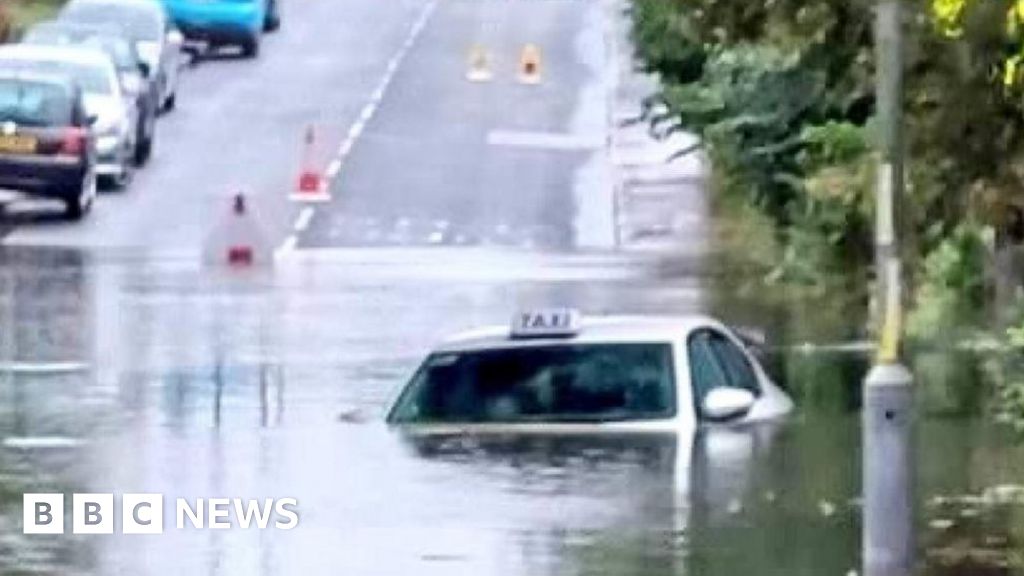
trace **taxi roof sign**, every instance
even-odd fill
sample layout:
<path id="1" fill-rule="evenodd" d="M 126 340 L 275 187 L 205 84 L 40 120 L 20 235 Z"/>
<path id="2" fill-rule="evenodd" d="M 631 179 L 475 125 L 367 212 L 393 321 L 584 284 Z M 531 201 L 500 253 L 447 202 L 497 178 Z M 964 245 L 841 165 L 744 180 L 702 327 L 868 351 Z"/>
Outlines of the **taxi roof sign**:
<path id="1" fill-rule="evenodd" d="M 518 313 L 512 318 L 511 337 L 517 338 L 571 337 L 579 331 L 580 315 L 579 311 L 571 309 L 543 309 Z"/>

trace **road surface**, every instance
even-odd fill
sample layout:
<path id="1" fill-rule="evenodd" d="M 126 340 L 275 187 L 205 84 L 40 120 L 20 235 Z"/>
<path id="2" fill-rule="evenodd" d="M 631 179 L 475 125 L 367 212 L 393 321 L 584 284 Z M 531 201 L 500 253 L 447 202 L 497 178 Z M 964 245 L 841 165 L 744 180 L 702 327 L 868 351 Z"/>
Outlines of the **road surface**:
<path id="1" fill-rule="evenodd" d="M 186 257 L 198 253 L 234 193 L 248 194 L 276 245 L 288 242 L 301 248 L 391 244 L 489 244 L 571 246 L 576 243 L 577 196 L 589 195 L 588 203 L 608 203 L 610 190 L 602 174 L 606 117 L 602 74 L 604 11 L 595 1 L 401 0 L 383 3 L 366 0 L 344 0 L 287 4 L 284 28 L 267 38 L 261 58 L 252 61 L 226 56 L 206 60 L 183 75 L 178 109 L 161 120 L 157 155 L 126 192 L 103 195 L 94 213 L 83 223 L 67 223 L 37 206 L 12 205 L 4 222 L 5 244 L 109 249 Z M 329 176 L 332 201 L 303 212 L 287 199 L 297 186 L 299 171 L 308 165 Z M 466 81 L 469 50 L 478 43 L 492 55 L 493 81 L 477 84 Z M 541 83 L 527 86 L 517 82 L 520 52 L 527 43 L 538 46 L 541 56 Z M 591 217 L 585 236 L 591 246 L 611 242 L 610 222 Z M 316 139 L 308 155 L 302 141 L 309 127 Z"/>
<path id="2" fill-rule="evenodd" d="M 606 149 L 604 6 L 592 0 L 321 0 L 286 4 L 283 29 L 265 40 L 258 61 L 223 56 L 205 60 L 183 73 L 177 110 L 160 120 L 157 155 L 125 192 L 104 194 L 86 221 L 66 224 L 43 203 L 7 205 L 0 254 L 0 482 L 9 498 L 0 510 L 0 573 L 296 574 L 525 573 L 554 570 L 568 561 L 555 551 L 567 526 L 581 534 L 610 524 L 641 526 L 652 518 L 636 512 L 648 499 L 676 498 L 676 441 L 594 447 L 608 472 L 571 481 L 591 484 L 552 510 L 546 497 L 569 481 L 548 474 L 549 446 L 526 447 L 536 462 L 524 472 L 496 457 L 490 473 L 433 457 L 434 447 L 392 435 L 380 423 L 385 403 L 433 343 L 450 332 L 485 322 L 504 322 L 521 307 L 566 304 L 593 310 L 685 310 L 699 307 L 695 282 L 652 284 L 647 263 L 599 249 L 611 241 Z M 168 497 L 297 497 L 301 527 L 292 531 L 169 532 L 153 539 L 21 536 L 21 492 L 160 492 Z M 234 270 L 205 264 L 200 257 L 238 192 L 245 193 L 278 257 L 274 269 Z M 289 201 L 304 162 L 303 135 L 311 125 L 315 134 L 314 162 L 329 178 L 330 201 L 306 207 Z M 490 52 L 493 80 L 478 83 L 466 80 L 468 51 L 476 43 Z M 527 43 L 540 48 L 541 82 L 528 86 L 517 81 L 520 52 Z M 658 520 L 671 529 L 677 522 L 668 507 Z M 516 497 L 504 487 L 509 481 L 528 490 Z"/>

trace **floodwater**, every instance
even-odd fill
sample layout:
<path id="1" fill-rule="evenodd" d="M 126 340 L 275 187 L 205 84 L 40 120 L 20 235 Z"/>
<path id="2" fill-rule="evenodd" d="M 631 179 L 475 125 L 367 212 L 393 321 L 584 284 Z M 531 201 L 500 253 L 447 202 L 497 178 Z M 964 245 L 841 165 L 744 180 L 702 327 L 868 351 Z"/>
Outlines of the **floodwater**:
<path id="1" fill-rule="evenodd" d="M 10 249 L 0 255 L 0 574 L 390 574 L 601 574 L 844 575 L 859 568 L 859 382 L 867 366 L 858 353 L 814 351 L 803 342 L 846 342 L 860 331 L 849 312 L 857 302 L 815 307 L 769 304 L 755 291 L 730 290 L 691 275 L 665 275 L 649 262 L 596 254 L 547 254 L 496 250 L 397 249 L 334 251 L 329 257 L 295 258 L 271 272 L 204 270 L 190 260 L 152 259 L 143 254 L 91 255 L 73 250 Z M 799 413 L 779 425 L 706 429 L 695 435 L 419 437 L 388 430 L 380 421 L 388 400 L 434 342 L 454 330 L 507 320 L 515 309 L 543 305 L 575 305 L 587 312 L 712 312 L 731 322 L 764 327 L 771 339 L 765 362 L 799 401 Z M 1024 446 L 979 414 L 983 401 L 966 386 L 935 365 L 964 366 L 970 362 L 939 353 L 918 385 L 916 486 L 919 562 L 921 574 L 1024 574 Z M 24 492 L 163 493 L 169 510 L 163 535 L 21 535 L 21 497 Z M 178 530 L 173 523 L 174 498 L 297 498 L 300 523 L 294 530 Z"/>

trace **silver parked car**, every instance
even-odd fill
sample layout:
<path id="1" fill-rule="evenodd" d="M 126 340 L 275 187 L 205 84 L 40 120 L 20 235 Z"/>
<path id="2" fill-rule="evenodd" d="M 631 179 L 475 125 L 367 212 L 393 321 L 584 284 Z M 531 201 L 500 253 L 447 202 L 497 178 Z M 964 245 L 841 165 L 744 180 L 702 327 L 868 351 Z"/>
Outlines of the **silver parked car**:
<path id="1" fill-rule="evenodd" d="M 77 83 L 83 93 L 85 110 L 91 120 L 96 139 L 97 164 L 96 173 L 104 183 L 117 187 L 124 187 L 130 182 L 134 163 L 135 142 L 139 119 L 134 101 L 125 97 L 114 65 L 104 52 L 97 49 L 78 47 L 63 47 L 20 44 L 0 47 L 0 69 L 28 70 L 53 73 L 65 75 Z"/>
<path id="2" fill-rule="evenodd" d="M 125 38 L 118 27 L 112 26 L 88 25 L 52 21 L 38 24 L 29 29 L 22 39 L 22 43 L 29 44 L 65 46 L 71 47 L 78 46 L 98 48 L 107 54 L 116 68 L 126 98 L 134 100 L 140 120 L 137 124 L 136 146 L 134 156 L 136 165 L 141 166 L 147 162 L 153 150 L 156 136 L 156 119 L 159 109 L 159 89 L 148 74 L 148 65 L 142 62 L 132 42 Z"/>
<path id="3" fill-rule="evenodd" d="M 163 6 L 155 0 L 71 0 L 62 10 L 59 16 L 61 20 L 90 24 L 113 24 L 121 27 L 123 33 L 134 42 L 138 53 L 159 89 L 159 101 L 161 110 L 171 110 L 176 106 L 179 68 L 184 38 L 169 19 Z"/>

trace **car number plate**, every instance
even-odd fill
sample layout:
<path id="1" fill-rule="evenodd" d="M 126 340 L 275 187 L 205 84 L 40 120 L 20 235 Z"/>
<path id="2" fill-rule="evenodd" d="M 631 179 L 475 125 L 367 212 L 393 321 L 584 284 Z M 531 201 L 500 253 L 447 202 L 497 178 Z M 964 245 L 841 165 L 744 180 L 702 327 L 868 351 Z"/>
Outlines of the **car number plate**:
<path id="1" fill-rule="evenodd" d="M 0 135 L 0 152 L 15 153 L 35 153 L 37 145 L 37 139 L 31 136 L 17 135 Z"/>

